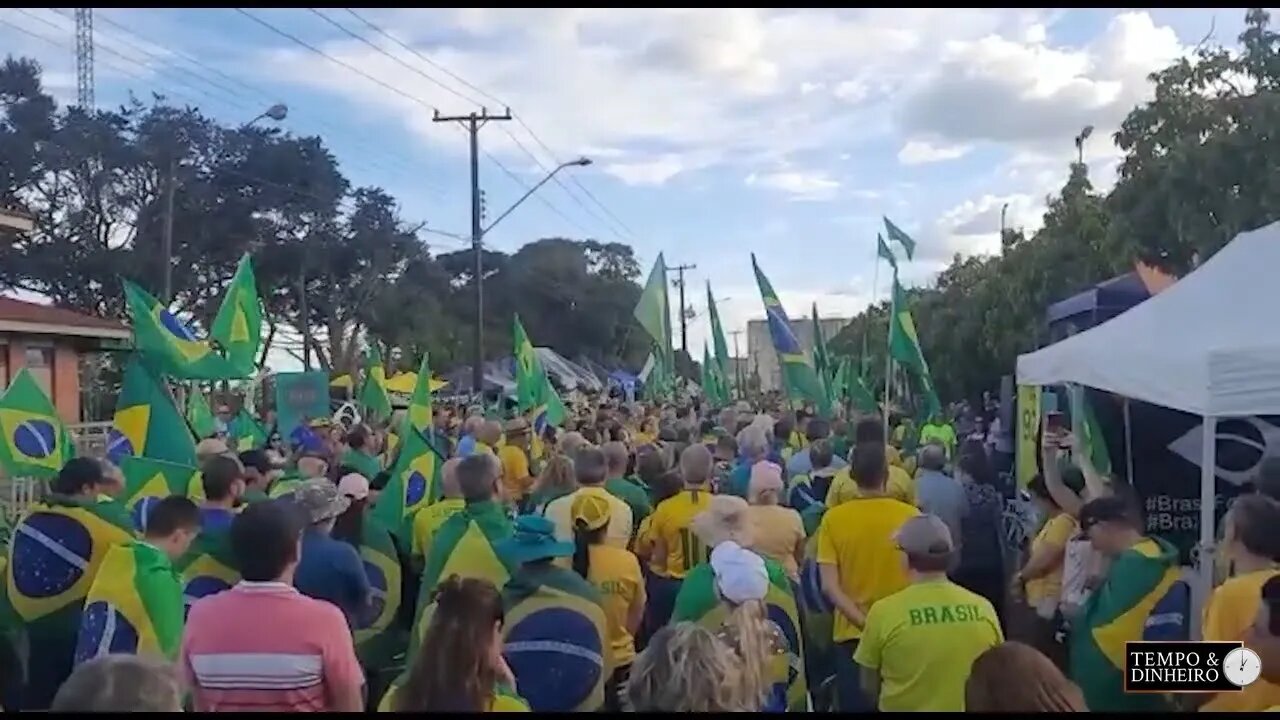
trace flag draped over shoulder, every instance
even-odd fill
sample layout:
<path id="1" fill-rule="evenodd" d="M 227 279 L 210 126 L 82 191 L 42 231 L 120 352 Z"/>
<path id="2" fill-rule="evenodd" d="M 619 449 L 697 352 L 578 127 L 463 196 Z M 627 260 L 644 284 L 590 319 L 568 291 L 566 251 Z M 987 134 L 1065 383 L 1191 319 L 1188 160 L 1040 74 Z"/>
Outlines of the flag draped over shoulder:
<path id="1" fill-rule="evenodd" d="M 392 410 L 386 387 L 386 375 L 381 353 L 376 344 L 372 344 L 365 356 L 364 377 L 359 396 L 359 402 L 362 412 L 371 418 L 386 418 L 390 417 Z"/>
<path id="2" fill-rule="evenodd" d="M 255 277 L 250 256 L 246 254 L 241 259 L 211 328 L 210 337 L 224 349 L 227 361 L 244 377 L 254 372 L 261 339 L 263 320 L 262 304 L 257 291 Z"/>
<path id="3" fill-rule="evenodd" d="M 518 315 L 513 319 L 513 339 L 516 368 L 517 402 L 520 413 L 531 413 L 535 418 L 545 415 L 544 422 L 556 426 L 560 426 L 568 415 L 562 400 L 550 381 L 545 368 L 539 360 Z"/>
<path id="4" fill-rule="evenodd" d="M 202 477 L 194 466 L 171 463 L 144 457 L 127 456 L 121 459 L 120 468 L 125 480 L 125 487 L 120 499 L 132 518 L 134 527 L 140 532 L 145 532 L 147 515 L 155 501 L 174 495 L 193 497 L 203 497 Z"/>
<path id="5" fill-rule="evenodd" d="M 132 540 L 132 524 L 120 503 L 51 495 L 42 502 L 35 503 L 14 530 L 6 573 L 7 599 L 19 618 L 28 624 L 49 621 L 49 630 L 73 635 L 78 628 L 84 599 L 110 548 Z"/>
<path id="6" fill-rule="evenodd" d="M 1179 580 L 1178 553 L 1172 546 L 1160 539 L 1146 538 L 1113 559 L 1103 586 L 1091 594 L 1074 622 L 1070 640 L 1070 678 L 1081 687 L 1088 708 L 1095 712 L 1122 712 L 1171 709 L 1160 694 L 1129 694 L 1124 691 L 1125 642 L 1143 639 L 1144 630 L 1157 605 Z"/>
<path id="7" fill-rule="evenodd" d="M 808 692 L 804 670 L 804 643 L 801 631 L 800 612 L 785 570 L 774 560 L 765 557 L 770 582 L 764 601 L 766 605 L 768 618 L 778 626 L 788 646 L 785 661 L 772 668 L 775 700 L 791 712 L 805 712 Z M 713 632 L 719 629 L 727 617 L 728 607 L 720 599 L 715 587 L 715 576 L 710 564 L 704 562 L 691 569 L 682 582 L 675 601 L 671 622 L 692 621 Z"/>
<path id="8" fill-rule="evenodd" d="M 152 369 L 161 375 L 181 379 L 215 380 L 247 377 L 252 374 L 251 370 L 241 370 L 215 351 L 208 341 L 199 339 L 194 332 L 164 307 L 152 296 L 133 283 L 125 281 L 124 286 L 128 310 L 132 320 L 135 349 Z"/>
<path id="9" fill-rule="evenodd" d="M 119 465 L 124 457 L 137 456 L 191 466 L 196 465 L 195 444 L 188 426 L 162 382 L 138 359 L 134 357 L 126 367 L 122 389 L 118 397 L 112 427 L 108 434 L 107 456 Z"/>
<path id="10" fill-rule="evenodd" d="M 572 571 L 556 567 L 535 571 L 526 566 L 516 573 L 503 589 L 505 616 L 503 628 L 503 652 L 523 696 L 534 712 L 595 712 L 603 705 L 605 684 L 612 670 L 609 657 L 609 638 L 602 599 L 597 588 Z"/>
<path id="11" fill-rule="evenodd" d="M 187 396 L 186 419 L 197 438 L 201 439 L 213 436 L 217 431 L 216 420 L 204 393 L 194 387 L 189 389 Z"/>
<path id="12" fill-rule="evenodd" d="M 813 402 L 821 415 L 829 416 L 831 408 L 822 383 L 806 357 L 793 330 L 789 319 L 770 283 L 758 266 L 754 254 L 752 254 L 752 265 L 765 308 L 771 340 L 778 357 L 782 377 L 788 396 Z"/>
<path id="13" fill-rule="evenodd" d="M 233 441 L 232 448 L 237 452 L 242 452 L 252 449 L 265 448 L 268 438 L 267 432 L 255 417 L 250 414 L 246 408 L 241 407 L 231 422 L 228 431 Z"/>
<path id="14" fill-rule="evenodd" d="M 141 542 L 133 542 L 113 547 L 108 551 L 86 597 L 74 659 L 76 664 L 104 655 L 116 653 L 153 655 L 173 660 L 177 655 L 182 634 L 184 615 L 181 581 L 169 559 L 158 549 Z"/>
<path id="15" fill-rule="evenodd" d="M 923 386 L 925 403 L 924 414 L 930 416 L 941 411 L 941 404 L 934 387 L 927 362 L 920 347 L 916 330 L 910 311 L 907 296 L 895 276 L 893 283 L 893 312 L 890 325 L 889 352 L 894 361 L 904 367 L 918 378 Z"/>
<path id="16" fill-rule="evenodd" d="M 512 535 L 513 527 L 504 510 L 494 502 L 484 503 L 470 503 L 442 523 L 433 537 L 425 559 L 418 599 L 420 607 L 426 604 L 432 592 L 442 579 L 454 574 L 464 577 L 486 579 L 499 588 L 505 586 L 518 564 L 499 553 L 496 544 Z M 420 612 L 414 636 L 420 639 L 423 625 Z"/>
<path id="17" fill-rule="evenodd" d="M 429 437 L 432 430 L 433 415 L 432 402 L 433 385 L 428 354 L 424 352 L 405 418 L 405 425 L 400 434 L 402 438 L 414 431 Z"/>
<path id="18" fill-rule="evenodd" d="M 401 608 L 402 572 L 393 538 L 387 527 L 372 517 L 365 517 L 359 553 L 372 590 L 372 601 L 353 622 L 354 640 L 362 663 L 371 668 L 383 668 L 389 665 L 398 651 L 402 650 L 407 639 L 403 631 L 396 633 L 395 622 Z"/>
<path id="19" fill-rule="evenodd" d="M 216 531 L 202 530 L 185 556 L 175 564 L 182 580 L 184 604 L 187 610 L 198 599 L 229 589 L 240 581 L 240 574 L 230 544 L 230 533 L 226 530 Z"/>
<path id="20" fill-rule="evenodd" d="M 443 461 L 426 437 L 414 430 L 401 439 L 402 445 L 398 459 L 391 471 L 391 477 L 387 485 L 380 494 L 372 513 L 373 517 L 385 527 L 407 539 L 404 534 L 412 523 L 412 516 L 420 509 L 436 501 L 441 494 L 440 473 Z"/>
<path id="21" fill-rule="evenodd" d="M 731 387 L 729 378 L 732 376 L 730 364 L 730 357 L 723 329 L 717 307 L 711 289 L 710 283 L 707 282 L 707 292 L 708 312 L 711 326 L 714 355 L 720 379 L 727 395 Z"/>
<path id="22" fill-rule="evenodd" d="M 25 368 L 20 370 L 0 399 L 0 466 L 9 477 L 49 478 L 55 476 L 66 462 L 75 455 L 74 445 L 66 428 L 59 418 L 52 403 L 31 374 Z"/>

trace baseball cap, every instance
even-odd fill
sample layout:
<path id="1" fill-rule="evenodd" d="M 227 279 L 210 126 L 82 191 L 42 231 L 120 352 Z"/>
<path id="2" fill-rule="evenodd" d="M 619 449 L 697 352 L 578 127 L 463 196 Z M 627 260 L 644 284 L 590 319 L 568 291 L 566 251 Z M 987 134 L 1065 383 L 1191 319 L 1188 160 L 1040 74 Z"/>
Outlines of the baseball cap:
<path id="1" fill-rule="evenodd" d="M 948 525 L 936 515 L 924 514 L 909 519 L 900 527 L 895 537 L 898 547 L 909 555 L 920 557 L 940 557 L 948 555 L 954 551 L 954 545 Z"/>
<path id="2" fill-rule="evenodd" d="M 339 493 L 354 500 L 362 500 L 368 497 L 370 490 L 370 485 L 369 480 L 359 473 L 350 473 L 343 476 L 338 483 L 338 489 Z"/>
<path id="3" fill-rule="evenodd" d="M 611 506 L 608 499 L 597 494 L 580 492 L 575 495 L 570 508 L 570 516 L 575 527 L 581 525 L 586 531 L 594 531 L 609 524 L 611 517 Z"/>

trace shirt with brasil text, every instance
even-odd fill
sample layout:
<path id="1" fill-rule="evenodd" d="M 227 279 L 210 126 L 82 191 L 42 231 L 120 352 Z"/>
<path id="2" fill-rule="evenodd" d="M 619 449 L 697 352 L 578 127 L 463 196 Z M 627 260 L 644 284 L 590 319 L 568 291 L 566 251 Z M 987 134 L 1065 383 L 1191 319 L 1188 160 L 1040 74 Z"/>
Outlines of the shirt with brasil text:
<path id="1" fill-rule="evenodd" d="M 882 680 L 877 708 L 882 711 L 915 711 L 964 712 L 964 688 L 973 662 L 984 651 L 1003 641 L 999 618 L 988 600 L 944 579 L 914 583 L 871 606 L 854 658 L 859 665 L 877 671 Z"/>

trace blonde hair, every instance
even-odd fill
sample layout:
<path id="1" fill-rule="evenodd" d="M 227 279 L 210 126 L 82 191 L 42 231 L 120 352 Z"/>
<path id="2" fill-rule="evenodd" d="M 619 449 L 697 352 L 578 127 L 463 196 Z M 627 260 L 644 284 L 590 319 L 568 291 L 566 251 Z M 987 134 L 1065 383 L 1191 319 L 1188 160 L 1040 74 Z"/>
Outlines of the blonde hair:
<path id="1" fill-rule="evenodd" d="M 627 704 L 633 712 L 746 712 L 759 710 L 759 704 L 750 701 L 742 695 L 742 684 L 738 681 L 737 659 L 731 649 L 708 630 L 691 622 L 683 622 L 667 626 L 654 635 L 646 649 L 634 661 L 626 691 Z"/>
<path id="2" fill-rule="evenodd" d="M 537 479 L 535 486 L 536 491 L 546 492 L 551 491 L 568 494 L 578 488 L 573 462 L 564 454 L 556 454 L 549 458 Z"/>
<path id="3" fill-rule="evenodd" d="M 965 688 L 966 712 L 1088 712 L 1080 689 L 1065 676 L 1050 659 L 1029 645 L 1014 641 L 1010 641 L 990 648 L 974 660 Z"/>
<path id="4" fill-rule="evenodd" d="M 51 712 L 182 712 L 182 694 L 177 675 L 172 665 L 158 658 L 144 655 L 110 654 L 92 659 L 78 666 L 58 690 L 50 708 Z"/>
<path id="5" fill-rule="evenodd" d="M 737 655 L 734 679 L 736 686 L 735 695 L 751 703 L 750 711 L 760 711 L 772 688 L 771 660 L 777 651 L 772 641 L 773 630 L 763 601 L 753 600 L 734 606 L 730 605 L 730 611 L 723 623 L 720 636 Z"/>

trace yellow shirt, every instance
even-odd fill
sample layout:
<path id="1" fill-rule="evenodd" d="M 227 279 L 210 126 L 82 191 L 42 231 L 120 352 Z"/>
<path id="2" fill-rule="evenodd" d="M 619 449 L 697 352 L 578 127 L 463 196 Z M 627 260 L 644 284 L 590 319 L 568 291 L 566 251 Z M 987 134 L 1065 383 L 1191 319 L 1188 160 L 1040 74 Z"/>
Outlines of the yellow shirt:
<path id="1" fill-rule="evenodd" d="M 916 507 L 889 497 L 868 497 L 853 500 L 827 510 L 817 530 L 817 563 L 837 566 L 842 592 L 866 611 L 879 600 L 896 592 L 907 585 L 907 577 L 902 555 L 892 537 L 906 520 L 918 514 Z M 858 639 L 862 630 L 842 613 L 835 611 L 832 638 L 837 642 Z"/>
<path id="2" fill-rule="evenodd" d="M 1278 569 L 1264 569 L 1231 578 L 1214 590 L 1204 609 L 1203 638 L 1207 641 L 1241 641 L 1256 615 L 1261 601 L 1261 587 L 1272 577 L 1280 573 Z M 1241 712 L 1263 711 L 1280 704 L 1280 687 L 1260 679 L 1238 692 L 1224 692 L 1218 694 L 1200 708 L 1203 711 Z"/>
<path id="3" fill-rule="evenodd" d="M 419 510 L 414 516 L 412 531 L 411 553 L 414 558 L 425 558 L 435 534 L 443 523 L 450 517 L 460 511 L 465 505 L 465 501 L 460 498 L 446 498 Z"/>
<path id="4" fill-rule="evenodd" d="M 749 506 L 748 517 L 752 525 L 752 549 L 779 562 L 793 580 L 797 579 L 799 570 L 796 558 L 796 549 L 803 547 L 806 538 L 803 523 L 798 512 L 791 508 L 775 505 Z"/>
<path id="5" fill-rule="evenodd" d="M 708 508 L 713 494 L 706 490 L 695 491 L 686 489 L 661 502 L 654 511 L 648 533 L 654 540 L 661 539 L 665 545 L 665 556 L 651 558 L 650 567 L 653 572 L 664 577 L 682 579 L 691 568 L 708 559 L 708 550 L 693 532 L 691 524 L 694 517 Z"/>
<path id="6" fill-rule="evenodd" d="M 604 600 L 603 606 L 609 635 L 612 661 L 610 667 L 617 668 L 631 663 L 636 654 L 634 638 L 628 627 L 628 621 L 633 607 L 643 608 L 646 601 L 645 586 L 639 563 L 635 556 L 626 550 L 604 545 L 592 545 L 590 549 L 589 581 L 599 590 Z"/>
<path id="7" fill-rule="evenodd" d="M 1033 540 L 1031 546 L 1031 555 L 1036 554 L 1042 547 L 1064 547 L 1077 530 L 1077 525 L 1073 517 L 1065 513 L 1060 513 L 1047 521 Z M 1059 598 L 1061 593 L 1063 566 L 1061 559 L 1048 574 L 1025 582 L 1025 594 L 1028 605 L 1034 608 L 1044 601 Z"/>
<path id="8" fill-rule="evenodd" d="M 473 454 L 487 454 L 491 455 L 495 454 L 493 447 L 476 439 L 474 446 Z"/>
<path id="9" fill-rule="evenodd" d="M 613 495 L 601 486 L 583 486 L 574 492 L 551 501 L 545 508 L 543 515 L 555 525 L 557 540 L 570 542 L 574 540 L 573 526 L 570 513 L 574 499 L 580 494 L 592 494 L 606 499 L 610 504 L 610 521 L 605 536 L 605 542 L 612 546 L 625 549 L 629 546 L 632 529 L 632 512 L 629 506 L 622 500 Z M 568 558 L 563 558 L 562 567 L 572 566 Z"/>
<path id="10" fill-rule="evenodd" d="M 529 461 L 526 452 L 520 447 L 513 445 L 504 445 L 499 449 L 497 454 L 502 466 L 502 481 L 507 501 L 517 502 L 523 499 L 530 491 L 534 479 L 530 476 Z"/>
<path id="11" fill-rule="evenodd" d="M 846 467 L 838 471 L 832 481 L 824 503 L 830 508 L 862 496 L 861 490 L 852 476 L 850 469 Z M 910 475 L 903 468 L 890 463 L 885 490 L 889 496 L 909 505 L 916 505 L 915 485 Z"/>
<path id="12" fill-rule="evenodd" d="M 942 578 L 913 584 L 877 602 L 870 610 L 854 659 L 860 666 L 877 670 L 881 680 L 878 709 L 884 711 L 964 712 L 965 687 L 974 659 L 1003 640 L 998 617 L 988 600 Z"/>

